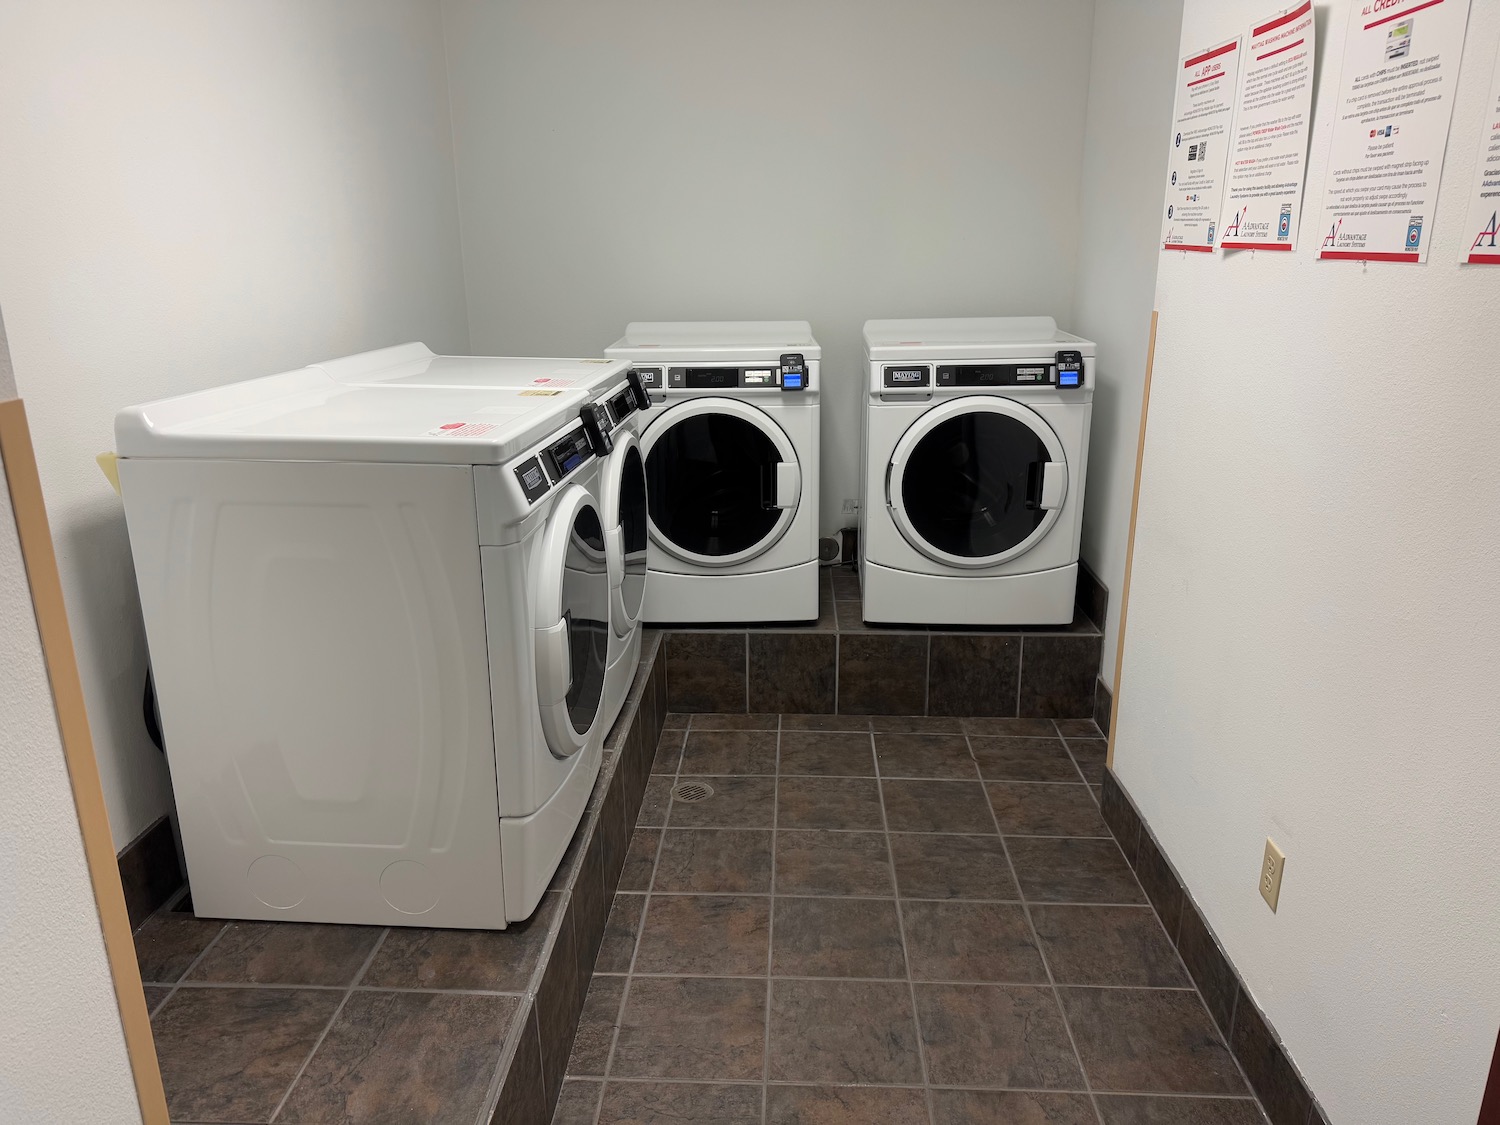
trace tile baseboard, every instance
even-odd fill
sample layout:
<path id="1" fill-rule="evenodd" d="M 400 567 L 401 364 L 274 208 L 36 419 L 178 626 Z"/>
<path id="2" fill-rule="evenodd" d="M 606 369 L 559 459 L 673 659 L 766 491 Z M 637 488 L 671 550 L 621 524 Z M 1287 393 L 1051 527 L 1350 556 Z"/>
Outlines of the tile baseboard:
<path id="1" fill-rule="evenodd" d="M 135 930 L 181 888 L 185 881 L 169 816 L 163 814 L 118 853 L 117 862 L 131 930 Z"/>

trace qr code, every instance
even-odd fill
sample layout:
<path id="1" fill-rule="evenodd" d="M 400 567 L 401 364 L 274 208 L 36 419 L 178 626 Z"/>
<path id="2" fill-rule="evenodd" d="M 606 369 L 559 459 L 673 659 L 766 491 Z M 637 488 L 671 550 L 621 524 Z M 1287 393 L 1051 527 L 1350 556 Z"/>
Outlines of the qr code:
<path id="1" fill-rule="evenodd" d="M 1206 160 L 1206 154 L 1207 142 L 1205 141 L 1189 145 L 1188 161 L 1192 162 L 1196 161 L 1200 162 Z"/>

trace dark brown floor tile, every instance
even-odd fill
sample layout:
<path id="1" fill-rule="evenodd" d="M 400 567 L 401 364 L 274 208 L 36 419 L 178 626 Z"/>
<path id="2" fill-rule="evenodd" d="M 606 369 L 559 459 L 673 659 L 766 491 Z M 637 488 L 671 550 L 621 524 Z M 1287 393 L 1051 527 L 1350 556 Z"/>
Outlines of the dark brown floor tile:
<path id="1" fill-rule="evenodd" d="M 826 977 L 905 978 L 906 971 L 901 932 L 894 900 L 843 898 L 777 898 L 775 903 L 774 944 L 771 967 L 772 975 Z"/>
<path id="2" fill-rule="evenodd" d="M 529 986 L 560 896 L 548 893 L 532 918 L 501 931 L 480 931 L 392 927 L 360 983 L 367 987 L 439 989 L 515 992 L 525 991 Z"/>
<path id="3" fill-rule="evenodd" d="M 956 901 L 935 902 L 903 902 L 902 916 L 912 980 L 929 980 L 1047 984 L 1046 970 L 1034 940 L 1023 906 L 1010 904 Z"/>
<path id="4" fill-rule="evenodd" d="M 766 985 L 762 979 L 664 978 L 633 978 L 621 1018 L 611 1072 L 618 1077 L 754 1080 L 762 1078 L 766 1009 Z"/>
<path id="5" fill-rule="evenodd" d="M 836 701 L 837 636 L 831 632 L 780 633 L 749 633 L 749 705 L 753 710 L 764 711 L 825 714 L 835 711 Z"/>
<path id="6" fill-rule="evenodd" d="M 1239 986 L 1237 978 L 1202 919 L 1196 907 L 1186 900 L 1177 938 L 1178 950 L 1189 973 L 1198 987 L 1210 1012 L 1222 1032 L 1229 1034 Z"/>
<path id="7" fill-rule="evenodd" d="M 918 1125 L 929 1125 L 926 1102 L 923 1090 L 897 1087 L 805 1086 L 773 1086 L 768 1088 L 767 1125 Z"/>
<path id="8" fill-rule="evenodd" d="M 549 1119 L 550 1102 L 549 1089 L 543 1076 L 539 1031 L 534 1007 L 527 1006 L 524 1021 L 516 1031 L 516 1047 L 505 1073 L 495 1110 L 490 1119 L 490 1125 L 544 1125 Z"/>
<path id="9" fill-rule="evenodd" d="M 153 1013 L 170 994 L 171 989 L 167 987 L 145 986 L 143 992 L 148 1013 Z"/>
<path id="10" fill-rule="evenodd" d="M 1112 840 L 1053 839 L 1036 837 L 1012 837 L 1006 842 L 1023 892 L 1030 902 L 1052 902 L 1134 904 L 1146 901 L 1132 873 Z"/>
<path id="11" fill-rule="evenodd" d="M 1054 720 L 1059 734 L 1066 739 L 1102 739 L 1104 736 L 1092 718 L 1085 719 L 1064 719 Z"/>
<path id="12" fill-rule="evenodd" d="M 855 714 L 921 714 L 926 710 L 927 636 L 907 634 L 851 633 L 839 637 L 838 712 Z"/>
<path id="13" fill-rule="evenodd" d="M 1097 1120 L 1087 1095 L 1023 1091 L 933 1090 L 933 1125 L 1097 1125 Z"/>
<path id="14" fill-rule="evenodd" d="M 1141 906 L 1032 906 L 1031 917 L 1057 984 L 1155 987 L 1188 987 L 1190 983 L 1152 908 Z"/>
<path id="15" fill-rule="evenodd" d="M 649 890 L 656 861 L 658 849 L 663 830 L 639 828 L 633 833 L 617 889 L 624 892 Z"/>
<path id="16" fill-rule="evenodd" d="M 340 991 L 249 988 L 183 988 L 173 995 L 151 1023 L 170 1113 L 175 1121 L 268 1121 L 344 996 Z"/>
<path id="17" fill-rule="evenodd" d="M 671 824 L 673 828 L 712 827 L 723 828 L 772 828 L 776 809 L 776 778 L 772 776 L 735 777 L 731 776 L 693 778 L 706 783 L 713 791 L 712 795 L 697 801 L 673 800 L 671 808 Z"/>
<path id="18" fill-rule="evenodd" d="M 1311 1106 L 1311 1099 L 1304 1085 L 1269 1027 L 1250 999 L 1242 993 L 1239 997 L 1234 1017 L 1231 1041 L 1233 1050 L 1262 1105 L 1272 1125 L 1293 1125 L 1307 1120 Z"/>
<path id="19" fill-rule="evenodd" d="M 780 772 L 783 777 L 794 775 L 845 776 L 875 777 L 875 770 L 870 733 L 813 733 L 783 732 L 781 736 L 780 759 Z"/>
<path id="20" fill-rule="evenodd" d="M 626 983 L 625 976 L 594 976 L 589 985 L 566 1071 L 568 1076 L 601 1076 L 605 1073 L 624 996 Z"/>
<path id="21" fill-rule="evenodd" d="M 884 834 L 813 831 L 781 831 L 776 834 L 776 894 L 889 896 L 894 894 L 891 864 Z"/>
<path id="22" fill-rule="evenodd" d="M 768 1075 L 773 1080 L 850 1083 L 921 1083 L 922 1073 L 909 989 L 905 982 L 872 982 L 776 979 L 772 983 Z"/>
<path id="23" fill-rule="evenodd" d="M 1235 1064 L 1197 995 L 1190 991 L 1080 988 L 1064 987 L 1059 990 L 1074 1040 L 1092 1086 L 1097 1091 L 1226 1094 L 1246 1093 Z"/>
<path id="24" fill-rule="evenodd" d="M 1264 1119 L 1253 1101 L 1245 1099 L 1100 1095 L 1097 1099 L 1104 1125 L 1264 1125 Z"/>
<path id="25" fill-rule="evenodd" d="M 1019 894 L 1000 838 L 953 835 L 907 835 L 893 833 L 890 838 L 900 896 L 904 898 L 1018 900 Z"/>
<path id="26" fill-rule="evenodd" d="M 870 720 L 868 716 L 841 714 L 783 714 L 782 719 L 782 731 L 857 732 L 868 732 Z"/>
<path id="27" fill-rule="evenodd" d="M 992 782 L 986 786 L 1001 832 L 1007 835 L 1109 837 L 1110 833 L 1088 788 L 1082 784 L 1046 783 Z"/>
<path id="28" fill-rule="evenodd" d="M 874 737 L 877 760 L 882 778 L 919 778 L 973 780 L 978 777 L 976 764 L 969 752 L 967 739 L 960 735 L 903 733 L 877 733 Z"/>
<path id="29" fill-rule="evenodd" d="M 1139 836 L 1141 832 L 1141 821 L 1113 774 L 1107 770 L 1101 793 L 1101 814 L 1109 826 L 1128 862 L 1133 867 L 1136 861 Z"/>
<path id="30" fill-rule="evenodd" d="M 1085 780 L 1092 785 L 1102 784 L 1103 775 L 1107 754 L 1107 742 L 1102 739 L 1067 739 L 1067 746 Z"/>
<path id="31" fill-rule="evenodd" d="M 1020 675 L 1019 714 L 1057 719 L 1092 717 L 1094 708 L 1094 690 L 1100 667 L 1101 636 L 1060 634 L 1056 635 L 1029 635 L 1023 638 Z"/>
<path id="32" fill-rule="evenodd" d="M 779 723 L 779 714 L 763 710 L 755 713 L 700 713 L 692 717 L 691 730 L 696 731 L 777 731 Z"/>
<path id="33" fill-rule="evenodd" d="M 686 730 L 692 716 L 688 713 L 674 712 L 667 712 L 663 718 L 663 730 Z"/>
<path id="34" fill-rule="evenodd" d="M 614 897 L 594 971 L 598 973 L 628 973 L 634 952 L 646 898 L 644 894 L 618 894 Z"/>
<path id="35" fill-rule="evenodd" d="M 1031 718 L 981 717 L 971 717 L 960 720 L 965 734 L 980 737 L 1057 737 L 1054 723 L 1047 719 Z"/>
<path id="36" fill-rule="evenodd" d="M 225 923 L 219 920 L 199 919 L 188 913 L 165 911 L 150 918 L 135 935 L 134 941 L 141 978 L 144 982 L 175 983 L 224 928 Z"/>
<path id="37" fill-rule="evenodd" d="M 682 752 L 687 733 L 685 729 L 666 729 L 659 737 L 650 770 L 652 774 L 676 775 L 680 766 Z"/>
<path id="38" fill-rule="evenodd" d="M 660 827 L 665 826 L 668 808 L 671 802 L 671 791 L 676 780 L 671 776 L 658 774 L 649 777 L 642 803 L 637 815 L 636 825 L 643 827 Z"/>
<path id="39" fill-rule="evenodd" d="M 730 830 L 669 830 L 665 834 L 653 889 L 669 892 L 765 893 L 771 890 L 771 832 Z"/>
<path id="40" fill-rule="evenodd" d="M 767 964 L 771 899 L 767 897 L 738 897 L 723 895 L 654 895 L 648 904 L 634 968 L 635 973 L 732 976 L 765 975 Z"/>
<path id="41" fill-rule="evenodd" d="M 971 737 L 970 744 L 981 775 L 987 780 L 1004 781 L 1079 783 L 1081 778 L 1062 741 L 1057 738 Z"/>
<path id="42" fill-rule="evenodd" d="M 757 1085 L 741 1085 L 698 1083 L 671 1083 L 613 1082 L 606 1085 L 598 1125 L 747 1125 L 760 1125 L 762 1118 L 762 1088 Z"/>
<path id="43" fill-rule="evenodd" d="M 997 828 L 980 782 L 948 781 L 889 780 L 881 783 L 889 830 L 893 832 L 994 833 Z"/>
<path id="44" fill-rule="evenodd" d="M 929 673 L 929 714 L 949 716 L 1015 716 L 1017 712 L 1017 690 L 1022 642 L 1020 637 L 988 634 L 936 634 L 932 637 Z"/>
<path id="45" fill-rule="evenodd" d="M 963 720 L 956 717 L 938 716 L 893 716 L 875 716 L 870 719 L 871 728 L 878 733 L 945 734 L 963 734 Z"/>
<path id="46" fill-rule="evenodd" d="M 882 830 L 884 826 L 880 795 L 880 784 L 875 778 L 853 777 L 816 777 L 799 776 L 780 778 L 777 794 L 777 827 L 784 829 L 811 829 Z"/>
<path id="47" fill-rule="evenodd" d="M 681 774 L 733 775 L 770 775 L 776 773 L 777 734 L 773 731 L 701 731 L 694 729 L 689 732 L 681 766 Z"/>
<path id="48" fill-rule="evenodd" d="M 858 575 L 854 573 L 843 573 L 841 568 L 835 568 L 831 578 L 834 599 L 838 601 L 853 601 L 857 602 L 861 600 L 861 593 Z"/>
<path id="49" fill-rule="evenodd" d="M 513 997 L 357 991 L 351 995 L 277 1117 L 290 1125 L 320 1125 L 406 1121 L 472 1123 L 478 1114 L 521 1001 Z"/>
<path id="50" fill-rule="evenodd" d="M 551 1121 L 551 1125 L 593 1125 L 603 1083 L 596 1081 L 571 1078 L 564 1082 L 560 1097 Z"/>
<path id="51" fill-rule="evenodd" d="M 746 712 L 746 633 L 698 633 L 671 633 L 665 641 L 667 678 L 670 705 L 675 712 Z"/>
<path id="52" fill-rule="evenodd" d="M 1185 899 L 1183 890 L 1168 862 L 1149 833 L 1143 831 L 1139 842 L 1135 870 L 1142 887 L 1161 918 L 1165 928 L 1175 942 Z"/>
<path id="53" fill-rule="evenodd" d="M 1052 989 L 1017 985 L 921 984 L 915 986 L 921 1032 L 926 1052 L 929 1080 L 936 1085 L 1014 1087 L 1083 1090 L 1083 1081 Z"/>

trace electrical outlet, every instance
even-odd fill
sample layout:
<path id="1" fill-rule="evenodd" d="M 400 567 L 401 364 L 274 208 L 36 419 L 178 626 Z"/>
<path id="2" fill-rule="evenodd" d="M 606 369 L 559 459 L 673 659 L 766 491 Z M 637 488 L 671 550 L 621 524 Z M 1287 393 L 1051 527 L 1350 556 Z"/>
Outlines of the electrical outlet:
<path id="1" fill-rule="evenodd" d="M 1260 878 L 1260 894 L 1274 913 L 1277 909 L 1286 859 L 1285 855 L 1268 836 L 1266 843 Z"/>
<path id="2" fill-rule="evenodd" d="M 853 514 L 858 512 L 860 505 L 857 499 L 847 498 L 843 500 L 842 509 L 842 514 Z"/>

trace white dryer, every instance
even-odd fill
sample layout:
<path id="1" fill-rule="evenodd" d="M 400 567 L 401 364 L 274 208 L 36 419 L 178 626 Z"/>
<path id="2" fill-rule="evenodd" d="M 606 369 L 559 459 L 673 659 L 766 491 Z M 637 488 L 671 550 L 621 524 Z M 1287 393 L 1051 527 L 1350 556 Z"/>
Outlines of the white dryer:
<path id="1" fill-rule="evenodd" d="M 642 413 L 651 404 L 644 385 L 626 361 L 597 358 L 530 358 L 436 355 L 422 343 L 413 342 L 314 365 L 336 379 L 353 385 L 468 388 L 489 387 L 525 389 L 534 397 L 569 391 L 585 391 L 596 410 L 609 447 L 585 482 L 597 499 L 605 529 L 611 588 L 611 627 L 604 695 L 604 725 L 610 727 L 623 709 L 640 659 L 642 610 L 647 578 L 647 487 L 639 436 Z"/>
<path id="2" fill-rule="evenodd" d="M 1092 400 L 1094 344 L 1059 330 L 1049 317 L 868 321 L 864 328 L 867 363 L 860 543 L 863 614 L 866 622 L 959 625 L 1032 625 L 1068 623 L 1074 610 Z"/>
<path id="3" fill-rule="evenodd" d="M 215 917 L 498 929 L 532 914 L 584 812 L 600 762 L 610 593 L 604 525 L 598 503 L 581 483 L 596 465 L 597 441 L 580 419 L 584 392 L 348 385 L 311 367 L 123 411 L 116 422 L 120 477 L 195 909 Z"/>
<path id="4" fill-rule="evenodd" d="M 640 433 L 648 486 L 649 534 L 645 620 L 660 623 L 809 621 L 818 616 L 818 505 L 820 349 L 807 322 L 632 323 L 605 355 L 630 362 L 659 408 L 645 416 Z"/>

